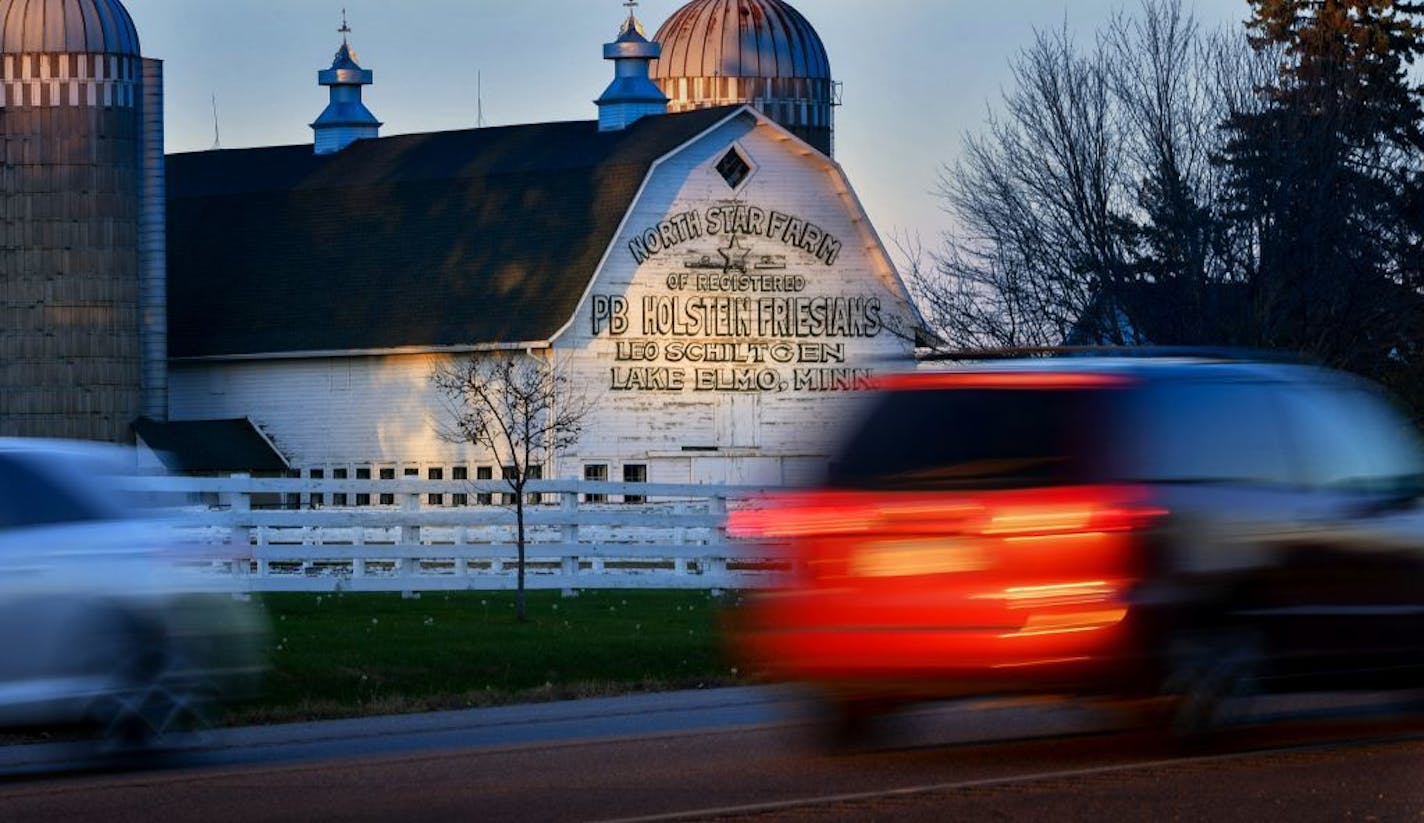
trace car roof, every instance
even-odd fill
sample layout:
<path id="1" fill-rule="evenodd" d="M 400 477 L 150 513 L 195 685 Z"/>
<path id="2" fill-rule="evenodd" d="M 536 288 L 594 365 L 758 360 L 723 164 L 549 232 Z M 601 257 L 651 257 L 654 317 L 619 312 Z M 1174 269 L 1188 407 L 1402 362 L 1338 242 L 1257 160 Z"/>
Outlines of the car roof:
<path id="1" fill-rule="evenodd" d="M 137 452 L 130 446 L 92 441 L 13 437 L 0 437 L 0 453 L 19 456 L 27 462 L 39 461 L 57 471 L 100 471 L 111 474 L 132 473 L 137 469 Z"/>
<path id="2" fill-rule="evenodd" d="M 1135 381 L 1190 379 L 1225 380 L 1253 380 L 1273 382 L 1311 382 L 1340 381 L 1340 374 L 1323 368 L 1296 363 L 1203 356 L 1178 355 L 1158 357 L 1071 355 L 1071 356 L 986 359 L 959 362 L 935 361 L 920 364 L 913 374 L 957 373 L 974 374 L 1076 374 L 1113 376 Z"/>

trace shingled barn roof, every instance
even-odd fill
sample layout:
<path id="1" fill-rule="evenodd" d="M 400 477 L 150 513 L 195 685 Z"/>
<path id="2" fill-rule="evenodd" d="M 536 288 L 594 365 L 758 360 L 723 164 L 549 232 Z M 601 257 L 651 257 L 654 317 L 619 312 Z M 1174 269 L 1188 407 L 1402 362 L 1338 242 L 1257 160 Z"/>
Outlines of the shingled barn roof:
<path id="1" fill-rule="evenodd" d="M 285 473 L 289 468 L 286 460 L 248 419 L 159 422 L 149 418 L 140 418 L 132 424 L 136 434 L 156 452 L 169 470 L 189 474 L 218 474 L 236 472 L 275 474 Z"/>
<path id="2" fill-rule="evenodd" d="M 168 157 L 168 270 L 170 355 L 176 358 L 275 356 L 544 342 L 568 322 L 653 162 L 727 117 L 734 106 L 644 118 L 623 131 L 599 132 L 596 122 L 555 123 L 398 136 L 357 142 L 339 153 L 316 157 L 310 145 L 179 154 Z"/>

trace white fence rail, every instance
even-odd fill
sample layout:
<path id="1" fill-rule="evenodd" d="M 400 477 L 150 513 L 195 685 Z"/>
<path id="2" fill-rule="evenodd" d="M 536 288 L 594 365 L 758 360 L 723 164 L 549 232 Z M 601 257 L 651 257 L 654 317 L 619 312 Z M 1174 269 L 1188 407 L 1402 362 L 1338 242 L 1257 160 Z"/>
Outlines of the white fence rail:
<path id="1" fill-rule="evenodd" d="M 507 484 L 501 481 L 369 480 L 154 477 L 139 481 L 141 490 L 160 494 L 165 505 L 180 510 L 183 531 L 200 542 L 219 546 L 224 560 L 211 563 L 211 573 L 232 576 L 239 588 L 251 591 L 418 591 L 511 589 L 516 585 L 517 554 L 515 512 Z M 725 531 L 726 512 L 763 489 L 740 487 L 532 480 L 526 488 L 526 586 L 536 589 L 625 588 L 744 588 L 764 585 L 787 566 L 771 547 L 728 541 Z"/>

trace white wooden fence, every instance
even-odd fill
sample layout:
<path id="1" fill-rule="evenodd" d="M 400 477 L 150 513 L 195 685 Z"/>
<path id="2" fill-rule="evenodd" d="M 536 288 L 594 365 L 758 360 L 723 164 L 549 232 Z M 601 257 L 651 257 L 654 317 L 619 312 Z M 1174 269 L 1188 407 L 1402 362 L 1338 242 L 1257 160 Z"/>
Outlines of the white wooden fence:
<path id="1" fill-rule="evenodd" d="M 207 572 L 232 576 L 238 588 L 250 591 L 424 591 L 513 588 L 516 584 L 517 554 L 514 505 L 503 481 L 363 480 L 152 477 L 139 480 L 140 490 L 158 494 L 164 506 L 177 511 L 184 534 L 217 550 Z M 771 547 L 728 541 L 725 532 L 726 512 L 763 489 L 737 487 L 551 480 L 529 482 L 526 509 L 526 586 L 537 589 L 624 588 L 747 588 L 766 584 L 787 566 Z M 375 505 L 333 505 L 360 499 Z"/>

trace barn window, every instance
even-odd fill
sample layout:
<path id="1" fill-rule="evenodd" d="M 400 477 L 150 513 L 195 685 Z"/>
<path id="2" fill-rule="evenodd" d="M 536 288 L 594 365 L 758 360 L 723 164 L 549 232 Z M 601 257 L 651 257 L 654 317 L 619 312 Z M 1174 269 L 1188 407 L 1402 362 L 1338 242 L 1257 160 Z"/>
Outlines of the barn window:
<path id="1" fill-rule="evenodd" d="M 348 493 L 337 493 L 333 492 L 332 501 L 334 506 L 348 506 Z M 348 470 L 345 468 L 336 468 L 332 470 L 332 478 L 336 480 L 344 480 L 348 478 Z"/>
<path id="2" fill-rule="evenodd" d="M 738 188 L 751 172 L 751 166 L 736 149 L 732 146 L 717 164 L 716 169 L 730 188 L 734 189 Z"/>
<path id="3" fill-rule="evenodd" d="M 623 483 L 647 483 L 647 464 L 624 464 L 623 469 Z M 625 494 L 623 498 L 623 503 L 638 504 L 646 503 L 646 496 Z"/>
<path id="4" fill-rule="evenodd" d="M 452 480 L 461 481 L 467 481 L 469 478 L 468 467 L 462 466 L 456 466 L 452 468 Z M 452 506 L 469 506 L 469 497 L 467 493 L 456 493 L 452 495 Z"/>
<path id="5" fill-rule="evenodd" d="M 379 478 L 382 480 L 395 480 L 395 469 L 391 467 L 387 467 L 379 469 Z M 378 502 L 382 505 L 394 505 L 395 501 L 395 497 L 393 493 L 380 493 Z"/>
<path id="6" fill-rule="evenodd" d="M 371 469 L 368 467 L 360 467 L 356 469 L 356 479 L 361 480 L 371 480 Z M 369 493 L 357 493 L 356 498 L 356 506 L 369 506 L 371 503 L 371 497 Z"/>
<path id="7" fill-rule="evenodd" d="M 319 507 L 324 505 L 324 493 L 311 493 L 309 499 L 309 505 L 312 507 Z M 309 472 L 309 478 L 315 480 L 325 479 L 325 473 L 324 469 L 311 469 Z"/>
<path id="8" fill-rule="evenodd" d="M 606 482 L 608 478 L 608 464 L 586 464 L 584 468 L 584 480 L 592 482 Z M 592 493 L 584 495 L 584 503 L 606 503 L 607 496 L 603 493 Z"/>
<path id="9" fill-rule="evenodd" d="M 444 480 L 443 468 L 437 467 L 430 467 L 427 472 L 428 479 L 434 481 Z M 440 506 L 444 505 L 444 495 L 440 493 L 428 493 L 427 504 L 435 506 Z"/>
<path id="10" fill-rule="evenodd" d="M 502 467 L 501 478 L 506 481 L 514 480 L 516 473 L 516 469 L 513 465 Z M 512 505 L 516 502 L 513 494 L 501 494 L 501 501 L 502 505 Z"/>
<path id="11" fill-rule="evenodd" d="M 492 467 L 488 466 L 477 467 L 477 480 L 492 480 L 493 476 L 492 471 Z M 492 495 L 487 492 L 477 493 L 477 503 L 480 505 L 490 505 L 492 502 Z"/>
<path id="12" fill-rule="evenodd" d="M 301 499 L 302 495 L 299 491 L 298 493 L 290 493 L 283 496 L 284 498 L 283 508 L 289 510 L 297 510 L 301 508 Z M 297 469 L 285 472 L 285 476 L 290 479 L 300 479 L 302 475 L 301 470 Z"/>

